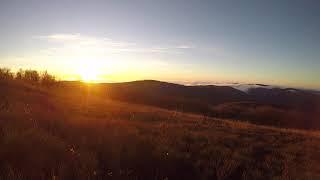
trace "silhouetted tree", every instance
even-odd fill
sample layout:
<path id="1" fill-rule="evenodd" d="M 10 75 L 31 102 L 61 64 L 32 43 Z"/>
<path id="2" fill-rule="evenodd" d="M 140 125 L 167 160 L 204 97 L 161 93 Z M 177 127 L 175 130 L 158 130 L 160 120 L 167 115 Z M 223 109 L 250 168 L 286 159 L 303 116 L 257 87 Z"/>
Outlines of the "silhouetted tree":
<path id="1" fill-rule="evenodd" d="M 48 71 L 44 71 L 41 75 L 41 84 L 45 86 L 52 86 L 56 81 L 55 77 L 47 72 Z"/>
<path id="2" fill-rule="evenodd" d="M 13 78 L 13 74 L 9 68 L 0 68 L 0 80 L 12 80 Z"/>
<path id="3" fill-rule="evenodd" d="M 40 79 L 40 76 L 38 72 L 34 70 L 25 70 L 24 72 L 24 76 L 23 80 L 33 83 L 38 83 Z"/>
<path id="4" fill-rule="evenodd" d="M 18 70 L 20 71 L 16 72 L 16 74 L 15 78 L 18 80 L 23 80 L 24 78 L 24 70 L 20 69 Z"/>

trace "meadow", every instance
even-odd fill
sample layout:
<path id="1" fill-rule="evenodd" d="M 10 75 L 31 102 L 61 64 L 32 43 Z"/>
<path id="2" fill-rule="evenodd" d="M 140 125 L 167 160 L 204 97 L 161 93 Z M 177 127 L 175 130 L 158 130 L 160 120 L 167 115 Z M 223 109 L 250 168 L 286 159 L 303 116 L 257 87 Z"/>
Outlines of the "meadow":
<path id="1" fill-rule="evenodd" d="M 0 179 L 151 179 L 160 180 L 185 179 L 320 179 L 320 132 L 313 131 L 279 128 L 270 126 L 256 125 L 234 119 L 221 119 L 193 113 L 175 111 L 152 106 L 131 103 L 115 100 L 109 97 L 104 87 L 98 84 L 92 84 L 77 82 L 55 82 L 53 76 L 39 76 L 37 80 L 21 78 L 11 75 L 1 79 L 0 84 L 1 107 L 0 114 Z M 51 77 L 46 79 L 42 77 Z"/>

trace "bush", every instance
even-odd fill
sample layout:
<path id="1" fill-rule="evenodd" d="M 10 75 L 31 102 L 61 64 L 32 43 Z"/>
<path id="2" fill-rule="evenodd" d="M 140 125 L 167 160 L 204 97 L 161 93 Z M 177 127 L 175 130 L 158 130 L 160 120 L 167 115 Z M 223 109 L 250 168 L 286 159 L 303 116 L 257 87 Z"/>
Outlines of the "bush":
<path id="1" fill-rule="evenodd" d="M 25 70 L 24 73 L 23 80 L 33 83 L 38 83 L 40 79 L 40 77 L 39 73 L 35 70 Z"/>
<path id="2" fill-rule="evenodd" d="M 52 86 L 56 81 L 56 80 L 55 76 L 54 76 L 50 74 L 46 71 L 44 71 L 41 75 L 41 84 L 45 86 Z"/>
<path id="3" fill-rule="evenodd" d="M 55 76 L 50 74 L 46 71 L 45 71 L 41 73 L 35 70 L 27 70 L 19 69 L 16 73 L 10 72 L 12 71 L 8 68 L 0 68 L 0 80 L 7 80 L 5 81 L 12 80 L 17 80 L 22 81 L 33 84 L 40 84 L 46 86 L 52 86 L 56 81 L 56 80 Z"/>
<path id="4" fill-rule="evenodd" d="M 15 78 L 18 80 L 23 80 L 24 78 L 24 70 L 20 69 L 18 70 L 20 71 L 16 72 L 16 74 Z"/>
<path id="5" fill-rule="evenodd" d="M 13 74 L 9 68 L 0 68 L 0 80 L 12 80 L 13 78 Z"/>

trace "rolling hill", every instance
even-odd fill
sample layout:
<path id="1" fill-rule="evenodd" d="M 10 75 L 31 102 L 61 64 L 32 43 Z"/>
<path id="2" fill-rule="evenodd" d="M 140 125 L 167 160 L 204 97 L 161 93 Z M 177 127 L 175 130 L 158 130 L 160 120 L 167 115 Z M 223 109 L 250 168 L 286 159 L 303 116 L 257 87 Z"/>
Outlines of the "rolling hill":
<path id="1" fill-rule="evenodd" d="M 250 88 L 246 92 L 227 86 L 215 86 L 211 85 L 201 86 L 188 86 L 156 81 L 136 81 L 127 83 L 105 84 L 101 85 L 106 89 L 106 93 L 109 98 L 137 104 L 151 105 L 154 106 L 182 112 L 190 112 L 213 117 L 238 119 L 239 120 L 248 121 L 256 124 L 271 125 L 279 127 L 312 129 L 316 129 L 320 128 L 320 123 L 318 119 L 320 112 L 320 96 L 308 91 L 286 88 L 270 88 L 269 86 L 265 88 L 261 85 Z"/>
<path id="2" fill-rule="evenodd" d="M 184 113 L 151 106 L 131 103 L 110 99 L 106 93 L 105 85 L 75 83 L 61 83 L 49 88 L 17 82 L 1 82 L 1 104 L 9 103 L 7 107 L 0 110 L 0 179 L 320 179 L 319 131 L 311 131 L 277 128 L 240 122 L 235 119 L 221 119 L 195 114 Z M 260 104 L 244 103 L 240 107 L 254 107 Z M 231 106 L 238 106 L 236 104 L 230 102 Z M 233 89 L 225 88 L 234 93 Z M 180 88 L 184 87 L 171 85 Z"/>

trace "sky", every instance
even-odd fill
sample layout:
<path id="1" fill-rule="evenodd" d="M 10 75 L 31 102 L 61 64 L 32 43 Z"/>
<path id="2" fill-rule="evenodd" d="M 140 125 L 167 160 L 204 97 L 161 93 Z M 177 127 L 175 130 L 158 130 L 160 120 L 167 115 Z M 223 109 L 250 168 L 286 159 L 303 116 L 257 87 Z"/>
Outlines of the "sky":
<path id="1" fill-rule="evenodd" d="M 254 0 L 200 0 L 60 0 L 0 0 L 0 66 L 16 70 L 20 68 L 28 69 L 47 70 L 62 79 L 70 80 L 79 79 L 95 80 L 106 82 L 114 82 L 147 79 L 186 83 L 261 83 L 297 87 L 320 89 L 320 2 L 316 0 L 303 1 L 299 0 L 270 0 L 266 1 Z"/>

